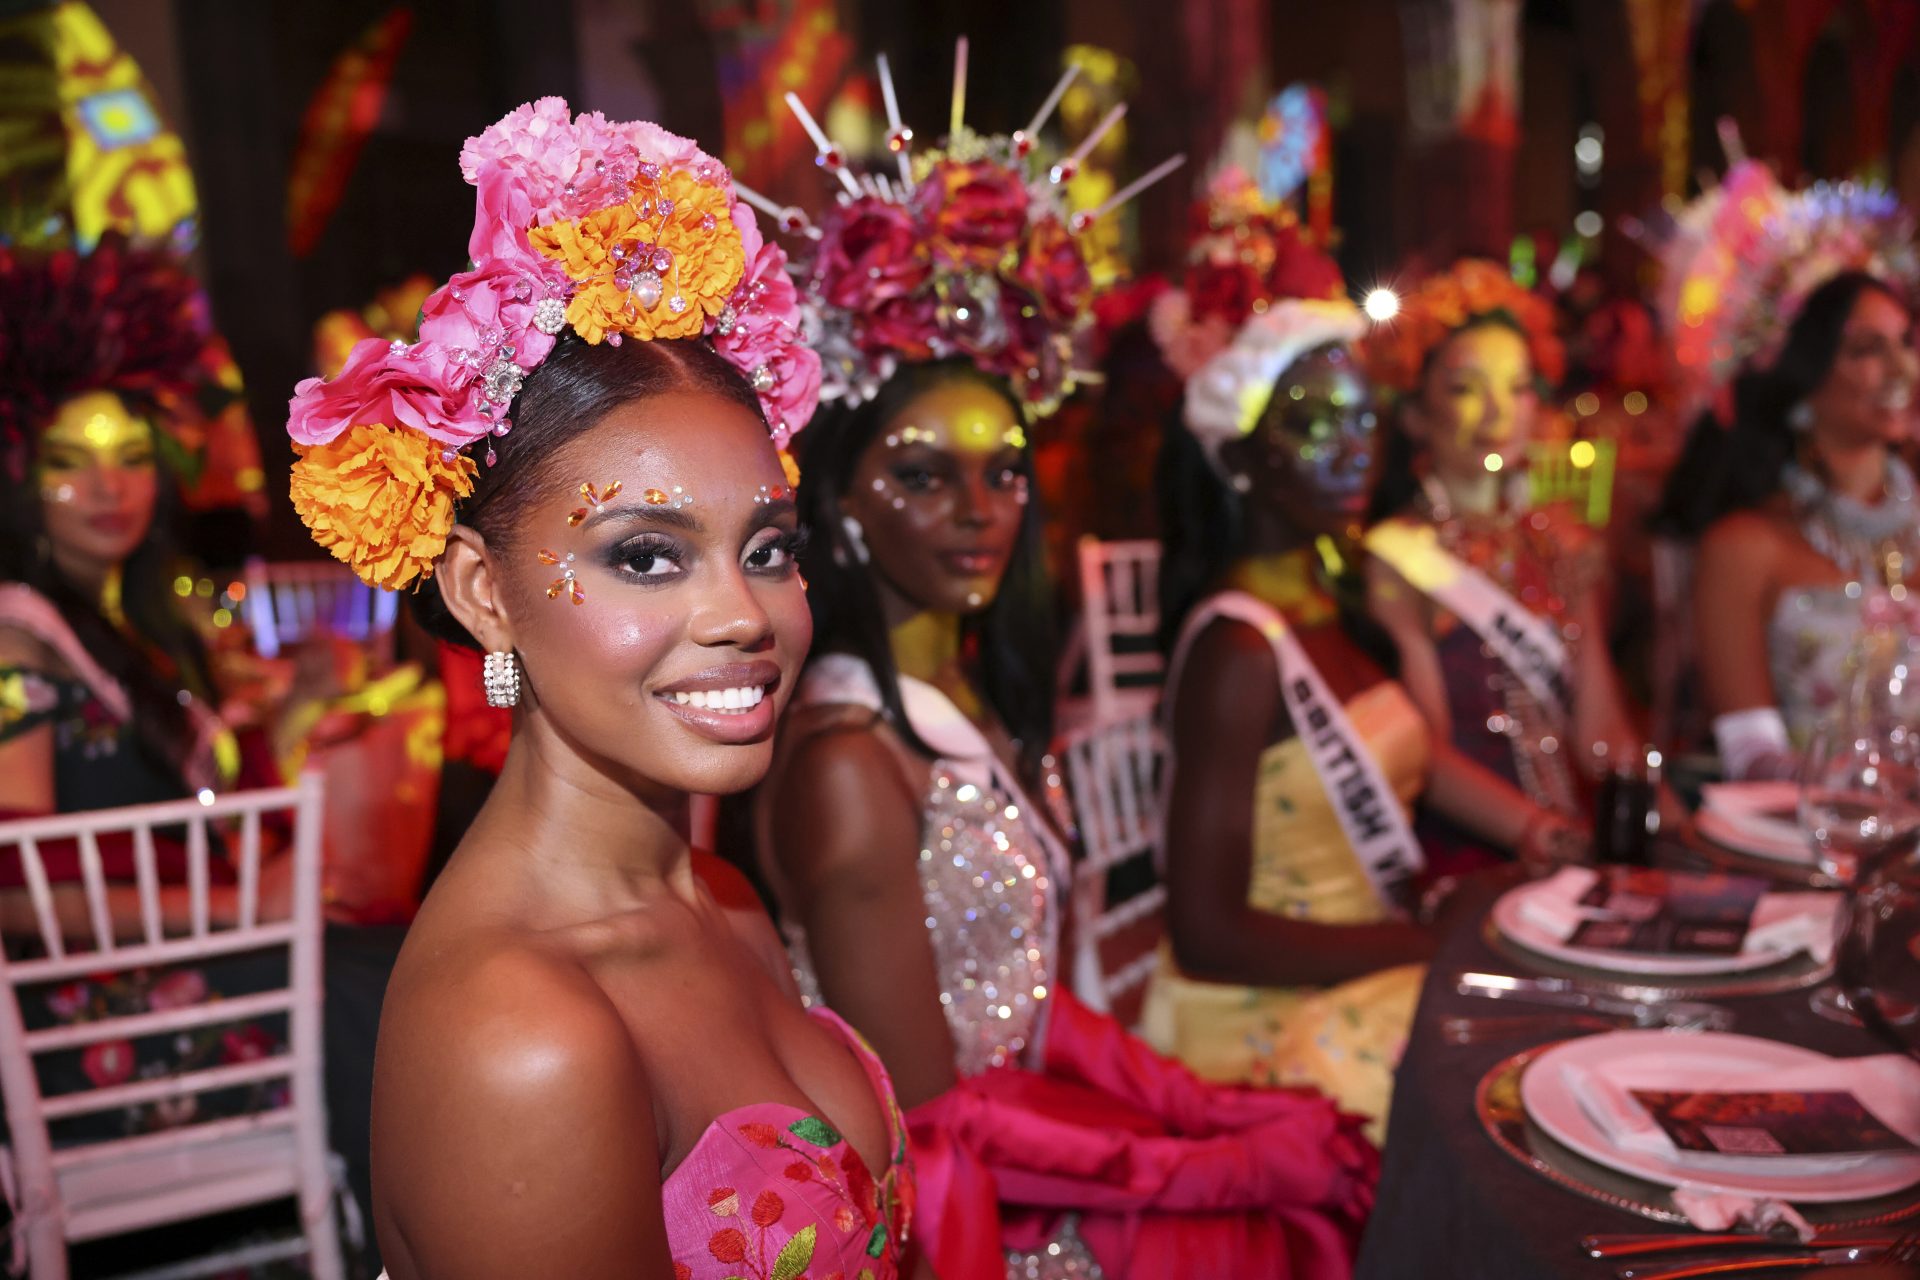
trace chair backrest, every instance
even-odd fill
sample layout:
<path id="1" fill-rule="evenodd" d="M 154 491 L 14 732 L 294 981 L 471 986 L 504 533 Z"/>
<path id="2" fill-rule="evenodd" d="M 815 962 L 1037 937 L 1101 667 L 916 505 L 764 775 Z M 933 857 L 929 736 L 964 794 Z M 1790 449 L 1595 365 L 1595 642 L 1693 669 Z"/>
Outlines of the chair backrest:
<path id="1" fill-rule="evenodd" d="M 18 859 L 37 924 L 39 955 L 0 963 L 0 1081 L 24 1204 L 56 1204 L 56 1169 L 78 1157 L 65 1141 L 56 1159 L 47 1126 L 54 1121 L 279 1079 L 292 1083 L 288 1122 L 324 1142 L 324 1103 L 321 1091 L 321 781 L 310 774 L 295 786 L 153 805 L 100 810 L 0 823 L 0 859 Z M 20 998 L 22 989 L 65 983 L 100 973 L 152 969 L 243 953 L 276 951 L 287 954 L 285 984 L 251 994 L 129 1014 L 108 1013 L 87 1021 L 28 1029 Z M 43 1096 L 36 1060 L 105 1043 L 171 1035 L 276 1015 L 287 1017 L 286 1051 L 161 1078 L 143 1079 Z M 291 817 L 294 892 L 291 919 L 262 920 L 260 911 L 263 823 L 278 825 L 282 815 Z M 103 846 L 117 849 L 131 842 L 139 920 L 130 937 L 116 937 Z M 77 935 L 64 931 L 47 865 L 49 852 L 65 855 L 76 847 L 87 920 Z M 215 918 L 212 867 L 218 844 L 237 873 L 231 922 Z M 186 885 L 162 885 L 156 847 L 184 831 Z M 84 1145 L 85 1157 L 106 1159 L 117 1142 L 152 1149 L 170 1140 L 165 1132 Z M 241 1125 L 258 1121 L 258 1116 L 210 1123 Z M 208 1126 L 195 1124 L 179 1131 L 188 1136 Z"/>
<path id="2" fill-rule="evenodd" d="M 240 618 L 250 627 L 257 652 L 265 657 L 277 657 L 282 647 L 321 632 L 332 632 L 369 646 L 378 658 L 391 660 L 393 632 L 398 616 L 399 594 L 373 588 L 359 580 L 346 566 L 332 561 L 269 562 L 254 557 L 245 566 L 246 598 L 240 602 Z"/>
<path id="3" fill-rule="evenodd" d="M 1081 539 L 1078 551 L 1087 662 L 1095 725 L 1120 720 L 1131 706 L 1150 705 L 1165 676 L 1165 661 L 1158 647 L 1160 543 L 1152 540 L 1102 541 L 1089 537 Z M 1146 692 L 1147 698 L 1127 698 L 1127 690 Z"/>
<path id="4" fill-rule="evenodd" d="M 1580 440 L 1571 442 L 1542 442 L 1530 447 L 1528 477 L 1531 500 L 1535 506 L 1565 502 L 1574 508 L 1584 522 L 1599 529 L 1610 521 L 1618 448 L 1614 440 Z"/>
<path id="5" fill-rule="evenodd" d="M 1084 856 L 1076 871 L 1075 900 L 1076 921 L 1087 960 L 1074 974 L 1075 992 L 1085 1004 L 1110 1013 L 1128 1027 L 1136 1023 L 1164 930 L 1165 890 L 1153 866 L 1160 825 L 1161 781 L 1166 755 L 1163 734 L 1152 714 L 1137 714 L 1070 737 L 1064 749 L 1068 783 Z"/>

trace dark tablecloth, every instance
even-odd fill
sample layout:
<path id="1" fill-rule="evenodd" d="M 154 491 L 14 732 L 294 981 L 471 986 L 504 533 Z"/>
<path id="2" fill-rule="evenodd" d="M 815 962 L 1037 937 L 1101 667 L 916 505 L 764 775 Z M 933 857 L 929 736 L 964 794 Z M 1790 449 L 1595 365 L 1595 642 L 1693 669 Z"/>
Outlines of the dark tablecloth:
<path id="1" fill-rule="evenodd" d="M 1488 905 L 1511 881 L 1493 872 L 1460 890 L 1468 897 L 1450 928 L 1430 971 L 1395 1086 L 1378 1200 L 1360 1253 L 1357 1280 L 1546 1280 L 1551 1277 L 1610 1280 L 1619 1263 L 1590 1260 L 1577 1253 L 1577 1240 L 1586 1233 L 1678 1230 L 1590 1200 L 1547 1182 L 1492 1144 L 1474 1112 L 1477 1083 L 1501 1060 L 1532 1046 L 1525 1038 L 1458 1046 L 1443 1043 L 1437 1028 L 1443 1017 L 1517 1013 L 1521 1008 L 1456 994 L 1450 978 L 1459 971 L 1527 972 L 1488 946 L 1480 933 Z M 1735 1032 L 1780 1040 L 1839 1056 L 1884 1052 L 1888 1047 L 1864 1032 L 1827 1021 L 1810 1011 L 1806 991 L 1724 1001 L 1736 1014 Z"/>

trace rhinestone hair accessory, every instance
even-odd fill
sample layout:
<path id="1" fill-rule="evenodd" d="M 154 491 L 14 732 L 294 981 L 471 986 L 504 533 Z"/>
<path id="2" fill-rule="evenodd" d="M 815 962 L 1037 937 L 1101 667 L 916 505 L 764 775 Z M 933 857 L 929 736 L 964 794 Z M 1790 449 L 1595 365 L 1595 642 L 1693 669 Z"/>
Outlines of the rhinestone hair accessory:
<path id="1" fill-rule="evenodd" d="M 1251 433 L 1268 407 L 1280 375 L 1305 353 L 1330 344 L 1354 342 L 1364 334 L 1368 325 L 1359 309 L 1347 299 L 1288 299 L 1275 304 L 1242 325 L 1229 348 L 1212 358 L 1188 381 L 1184 401 L 1185 423 L 1202 445 L 1217 471 L 1225 472 L 1219 452 L 1227 443 Z"/>
<path id="2" fill-rule="evenodd" d="M 777 448 L 805 425 L 818 400 L 819 359 L 800 338 L 800 314 L 784 251 L 764 240 L 752 211 L 740 201 L 726 168 L 692 143 L 647 122 L 610 122 L 596 112 L 574 116 L 562 98 L 545 98 L 517 109 L 463 147 L 460 169 L 476 192 L 476 220 L 467 246 L 471 265 L 427 297 L 416 341 L 363 339 L 333 378 L 301 381 L 290 404 L 288 430 L 295 443 L 293 503 L 317 540 L 372 585 L 398 590 L 431 576 L 453 522 L 455 503 L 471 493 L 476 464 L 468 453 L 509 432 L 513 399 L 568 329 L 588 343 L 703 337 L 754 386 Z"/>
<path id="3" fill-rule="evenodd" d="M 1377 390 L 1408 396 L 1420 387 L 1431 353 L 1454 333 L 1472 323 L 1496 317 L 1511 322 L 1525 337 L 1536 377 L 1556 386 L 1564 374 L 1564 348 L 1556 333 L 1552 305 L 1517 284 L 1503 267 L 1483 259 L 1463 259 L 1445 272 L 1423 280 L 1402 298 L 1395 318 L 1371 328 L 1361 346 L 1366 368 Z"/>
<path id="4" fill-rule="evenodd" d="M 1173 156 L 1091 210 L 1069 211 L 1065 186 L 1126 108 L 1116 106 L 1072 151 L 1048 163 L 1039 158 L 1039 135 L 1078 70 L 1070 66 L 1024 129 L 1007 136 L 976 134 L 964 124 L 968 44 L 958 42 L 948 135 L 934 148 L 914 153 L 915 133 L 901 121 L 888 60 L 877 62 L 895 171 L 857 174 L 797 96 L 789 92 L 786 101 L 817 147 L 817 164 L 840 188 L 815 227 L 801 212 L 742 189 L 741 196 L 775 217 L 783 230 L 805 238 L 797 263 L 809 339 L 823 357 L 822 399 L 858 403 L 872 397 L 901 362 L 968 356 L 983 370 L 1006 379 L 1033 415 L 1048 414 L 1090 375 L 1078 365 L 1092 322 L 1093 285 L 1079 234 L 1185 162 Z"/>
<path id="5" fill-rule="evenodd" d="M 1920 262 L 1913 249 L 1914 219 L 1891 192 L 1877 185 L 1820 183 L 1800 192 L 1787 192 L 1763 164 L 1745 158 L 1737 135 L 1727 128 L 1721 134 L 1732 164 L 1718 186 L 1696 198 L 1664 230 L 1642 234 L 1664 267 L 1656 304 L 1672 341 L 1681 384 L 1683 421 L 1692 421 L 1741 367 L 1769 365 L 1808 295 L 1827 279 L 1849 270 L 1867 270 L 1909 300 L 1920 283 Z"/>

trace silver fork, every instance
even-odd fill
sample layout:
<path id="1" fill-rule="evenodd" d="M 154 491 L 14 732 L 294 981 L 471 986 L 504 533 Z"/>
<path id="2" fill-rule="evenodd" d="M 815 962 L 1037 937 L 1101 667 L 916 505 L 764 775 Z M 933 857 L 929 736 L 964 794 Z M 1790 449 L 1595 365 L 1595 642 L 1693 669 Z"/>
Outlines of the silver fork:
<path id="1" fill-rule="evenodd" d="M 1876 1264 L 1905 1264 L 1920 1262 L 1920 1232 L 1908 1232 L 1885 1246 L 1843 1247 L 1813 1250 L 1798 1254 L 1766 1254 L 1662 1266 L 1641 1266 L 1621 1268 L 1615 1273 L 1620 1280 L 1688 1280 L 1699 1277 L 1779 1270 L 1801 1270 L 1819 1267 Z"/>

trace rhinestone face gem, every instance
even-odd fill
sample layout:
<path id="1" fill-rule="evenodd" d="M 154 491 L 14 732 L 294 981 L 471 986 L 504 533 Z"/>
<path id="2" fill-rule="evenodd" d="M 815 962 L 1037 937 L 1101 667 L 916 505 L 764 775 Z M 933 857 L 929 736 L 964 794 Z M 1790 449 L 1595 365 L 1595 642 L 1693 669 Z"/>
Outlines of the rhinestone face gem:
<path id="1" fill-rule="evenodd" d="M 488 367 L 483 377 L 481 393 L 484 399 L 497 404 L 507 404 L 520 391 L 524 378 L 524 371 L 510 359 L 499 359 Z"/>
<path id="2" fill-rule="evenodd" d="M 644 309 L 650 309 L 658 304 L 664 292 L 664 286 L 660 276 L 651 270 L 646 270 L 633 277 L 632 294 L 637 304 Z"/>
<path id="3" fill-rule="evenodd" d="M 566 305 L 562 299 L 549 297 L 541 299 L 535 306 L 533 321 L 535 328 L 545 335 L 552 336 L 557 335 L 566 326 Z"/>

